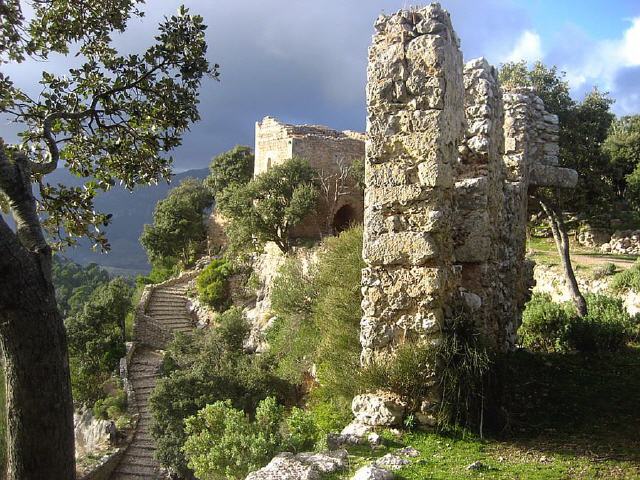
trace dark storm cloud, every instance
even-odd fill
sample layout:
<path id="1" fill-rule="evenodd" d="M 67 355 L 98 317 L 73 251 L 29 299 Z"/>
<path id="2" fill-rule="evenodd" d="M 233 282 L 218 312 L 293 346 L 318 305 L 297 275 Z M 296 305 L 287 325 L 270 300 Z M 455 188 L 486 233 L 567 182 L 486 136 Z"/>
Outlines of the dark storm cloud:
<path id="1" fill-rule="evenodd" d="M 213 1 L 193 0 L 184 2 L 192 11 L 203 15 L 206 25 L 210 61 L 221 64 L 221 82 L 208 81 L 203 85 L 200 108 L 202 120 L 185 136 L 183 146 L 174 152 L 177 169 L 206 166 L 213 155 L 237 144 L 253 145 L 254 122 L 269 114 L 288 122 L 325 124 L 338 129 L 365 130 L 365 89 L 367 54 L 375 19 L 381 12 L 390 13 L 408 6 L 408 2 L 397 0 L 325 0 L 321 2 L 306 0 L 227 0 Z M 467 59 L 484 55 L 495 63 L 508 52 L 522 31 L 530 27 L 525 11 L 506 0 L 471 1 L 457 0 L 441 3 L 450 11 Z M 145 6 L 146 17 L 131 22 L 128 32 L 114 40 L 123 51 L 138 51 L 151 42 L 158 23 L 164 15 L 172 14 L 181 2 L 170 0 L 149 0 Z M 63 73 L 70 66 L 67 58 L 56 58 L 47 64 L 32 62 L 9 70 L 18 85 L 34 85 L 43 69 Z M 7 135 L 8 129 L 2 125 L 2 134 Z"/>

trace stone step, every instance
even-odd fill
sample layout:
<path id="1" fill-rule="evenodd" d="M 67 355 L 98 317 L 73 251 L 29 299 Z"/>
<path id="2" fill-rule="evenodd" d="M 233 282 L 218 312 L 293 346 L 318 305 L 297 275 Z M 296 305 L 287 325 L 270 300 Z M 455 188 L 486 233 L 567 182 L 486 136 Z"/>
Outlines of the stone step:
<path id="1" fill-rule="evenodd" d="M 132 456 L 142 457 L 143 456 L 149 456 L 153 457 L 155 450 L 155 446 L 151 446 L 133 445 L 133 444 L 127 449 L 126 454 L 127 456 L 131 455 Z"/>
<path id="2" fill-rule="evenodd" d="M 135 465 L 151 467 L 158 467 L 159 463 L 153 456 L 153 454 L 134 455 L 127 452 L 124 457 L 128 460 L 127 463 L 131 465 Z"/>
<path id="3" fill-rule="evenodd" d="M 154 479 L 158 472 L 159 468 L 156 466 L 145 466 L 131 465 L 124 461 L 118 467 L 115 472 L 117 479 L 119 474 L 122 478 L 145 478 Z M 124 475 L 130 475 L 128 477 Z"/>

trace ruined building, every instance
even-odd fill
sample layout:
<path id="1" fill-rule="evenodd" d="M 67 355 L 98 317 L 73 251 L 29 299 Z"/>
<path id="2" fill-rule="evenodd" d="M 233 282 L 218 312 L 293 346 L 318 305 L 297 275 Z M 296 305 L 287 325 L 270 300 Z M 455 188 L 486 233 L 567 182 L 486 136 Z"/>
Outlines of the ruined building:
<path id="1" fill-rule="evenodd" d="M 256 123 L 255 132 L 255 158 L 254 175 L 258 175 L 273 166 L 295 157 L 306 159 L 318 173 L 325 185 L 320 187 L 323 194 L 316 213 L 310 216 L 294 229 L 292 233 L 294 237 L 315 237 L 340 231 L 354 223 L 362 223 L 363 215 L 363 192 L 355 185 L 351 176 L 345 175 L 343 181 L 339 177 L 344 174 L 355 160 L 363 160 L 365 155 L 365 136 L 361 133 L 350 131 L 336 131 L 324 126 L 310 125 L 291 125 L 282 123 L 271 117 L 266 117 L 261 121 Z M 331 201 L 324 201 L 328 195 Z M 336 193 L 336 182 L 340 184 L 337 188 Z"/>
<path id="2" fill-rule="evenodd" d="M 443 335 L 442 328 L 461 306 L 473 314 L 466 316 L 498 351 L 512 349 L 531 281 L 531 269 L 525 259 L 526 222 L 529 193 L 538 186 L 573 187 L 578 179 L 575 171 L 558 167 L 558 118 L 545 112 L 543 102 L 529 90 L 502 92 L 495 69 L 482 58 L 463 64 L 459 43 L 448 13 L 435 3 L 427 7 L 379 17 L 375 25 L 376 32 L 369 53 L 367 96 L 368 114 L 365 172 L 364 257 L 367 266 L 363 272 L 363 316 L 361 324 L 362 363 L 391 354 L 401 343 L 431 343 Z M 419 419 L 428 423 L 433 402 L 426 398 Z"/>

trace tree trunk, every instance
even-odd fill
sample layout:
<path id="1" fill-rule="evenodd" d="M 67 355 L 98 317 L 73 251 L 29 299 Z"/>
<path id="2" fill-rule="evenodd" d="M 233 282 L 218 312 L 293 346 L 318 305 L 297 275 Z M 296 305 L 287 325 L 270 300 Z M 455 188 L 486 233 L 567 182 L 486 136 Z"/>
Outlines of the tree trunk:
<path id="1" fill-rule="evenodd" d="M 17 158 L 10 162 L 0 149 L 0 188 L 9 197 L 16 226 L 15 234 L 0 216 L 0 342 L 5 364 L 7 424 L 7 466 L 6 479 L 11 480 L 71 480 L 75 478 L 75 463 L 73 410 L 65 329 L 62 318 L 57 308 L 51 276 L 51 250 L 44 239 L 35 208 L 35 200 L 32 194 L 28 165 Z"/>
<path id="2" fill-rule="evenodd" d="M 570 255 L 570 247 L 569 240 L 565 225 L 561 214 L 552 207 L 550 203 L 538 198 L 540 204 L 548 217 L 551 227 L 554 239 L 561 261 L 571 296 L 576 306 L 577 310 L 579 316 L 583 317 L 587 315 L 587 305 L 584 297 L 580 291 L 571 262 Z"/>

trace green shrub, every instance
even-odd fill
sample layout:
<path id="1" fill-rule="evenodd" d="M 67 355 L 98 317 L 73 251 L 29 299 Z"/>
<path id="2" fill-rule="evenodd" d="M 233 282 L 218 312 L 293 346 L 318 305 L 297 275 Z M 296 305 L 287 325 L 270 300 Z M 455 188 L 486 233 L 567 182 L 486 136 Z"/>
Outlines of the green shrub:
<path id="1" fill-rule="evenodd" d="M 242 410 L 234 408 L 231 401 L 219 401 L 208 405 L 185 421 L 187 438 L 183 448 L 189 465 L 199 479 L 242 479 L 251 471 L 266 465 L 277 452 L 288 450 L 298 452 L 311 449 L 317 441 L 317 429 L 310 414 L 301 409 L 293 408 L 289 415 L 285 415 L 285 409 L 272 397 L 267 397 L 258 404 L 253 422 Z"/>
<path id="2" fill-rule="evenodd" d="M 244 478 L 248 471 L 261 467 L 266 458 L 255 455 L 254 432 L 249 420 L 241 410 L 234 409 L 230 400 L 216 402 L 199 411 L 195 416 L 187 418 L 185 422 L 185 429 L 187 436 L 183 449 L 188 461 L 188 465 L 195 473 L 198 478 L 205 480 L 212 480 L 224 478 L 231 479 L 239 479 Z"/>
<path id="3" fill-rule="evenodd" d="M 459 310 L 445 325 L 443 329 L 443 341 L 436 346 L 436 363 L 439 374 L 439 380 L 441 395 L 440 409 L 438 417 L 439 428 L 447 430 L 460 426 L 470 427 L 481 424 L 484 413 L 484 398 L 487 393 L 486 388 L 487 381 L 493 362 L 490 350 L 486 347 L 481 336 L 477 330 L 474 320 L 466 310 Z"/>
<path id="4" fill-rule="evenodd" d="M 614 263 L 606 263 L 597 267 L 593 271 L 593 278 L 597 280 L 609 276 L 615 275 L 617 267 Z"/>
<path id="5" fill-rule="evenodd" d="M 588 308 L 588 314 L 584 317 L 574 316 L 569 324 L 567 331 L 567 342 L 570 347 L 582 352 L 593 353 L 616 352 L 623 348 L 630 339 L 631 335 L 632 321 L 623 304 L 622 300 L 604 295 L 591 294 L 586 296 Z"/>
<path id="6" fill-rule="evenodd" d="M 312 413 L 296 407 L 294 407 L 286 419 L 287 435 L 287 449 L 296 452 L 308 451 L 314 448 L 319 438 L 320 430 L 316 424 Z"/>
<path id="7" fill-rule="evenodd" d="M 299 261 L 292 259 L 287 260 L 274 282 L 272 298 L 272 308 L 277 318 L 268 334 L 270 353 L 278 364 L 278 374 L 290 381 L 301 385 L 308 377 L 308 373 L 312 365 L 316 365 L 319 388 L 331 393 L 326 397 L 351 399 L 357 390 L 357 384 L 354 380 L 354 372 L 358 372 L 360 350 L 359 335 L 361 312 L 361 295 L 360 288 L 361 270 L 365 266 L 361 256 L 362 248 L 362 227 L 355 227 L 343 232 L 338 236 L 327 239 L 318 258 L 317 266 L 305 274 Z"/>
<path id="8" fill-rule="evenodd" d="M 99 399 L 94 403 L 93 412 L 95 417 L 106 420 L 106 419 L 117 420 L 118 418 L 126 413 L 127 403 L 126 393 L 120 387 L 113 393 L 105 398 Z"/>
<path id="9" fill-rule="evenodd" d="M 179 475 L 188 477 L 190 473 L 182 448 L 186 439 L 184 424 L 185 419 L 194 415 L 208 404 L 229 400 L 233 407 L 253 416 L 260 401 L 269 396 L 274 396 L 282 403 L 287 403 L 293 396 L 291 387 L 273 374 L 273 366 L 267 356 L 247 355 L 242 348 L 248 330 L 239 310 L 232 307 L 217 318 L 221 327 L 186 335 L 178 335 L 167 348 L 161 369 L 163 377 L 158 383 L 150 399 L 150 409 L 154 419 L 152 431 L 157 447 L 157 457 L 163 465 Z"/>
<path id="10" fill-rule="evenodd" d="M 586 353 L 601 353 L 618 351 L 632 338 L 634 322 L 625 309 L 621 299 L 604 295 L 590 294 L 585 297 L 589 313 L 583 317 L 578 316 L 572 302 L 553 303 L 548 295 L 535 295 L 527 305 L 523 315 L 523 323 L 519 331 L 521 343 L 528 349 L 549 352 L 563 352 L 574 350 Z"/>
<path id="11" fill-rule="evenodd" d="M 199 298 L 206 304 L 218 310 L 223 311 L 228 307 L 229 301 L 229 293 L 228 278 L 232 272 L 232 266 L 227 260 L 221 259 L 215 259 L 209 264 L 197 278 L 196 283 Z"/>
<path id="12" fill-rule="evenodd" d="M 626 290 L 633 290 L 640 293 L 640 262 L 637 262 L 629 268 L 615 275 L 611 281 L 610 288 L 615 292 L 622 292 Z"/>
<path id="13" fill-rule="evenodd" d="M 346 425 L 350 423 L 353 417 L 351 409 L 351 399 L 347 399 L 342 397 L 337 397 L 332 395 L 324 389 L 320 388 L 311 392 L 309 400 L 308 411 L 312 416 L 315 425 L 318 430 L 318 437 L 320 440 L 325 439 L 327 434 L 333 432 L 341 431 Z"/>
<path id="14" fill-rule="evenodd" d="M 523 314 L 523 320 L 518 332 L 520 342 L 524 347 L 532 350 L 548 352 L 561 352 L 568 350 L 567 337 L 567 330 L 571 319 L 575 314 L 575 309 L 570 303 L 554 303 L 548 294 L 534 294 L 525 307 Z"/>

